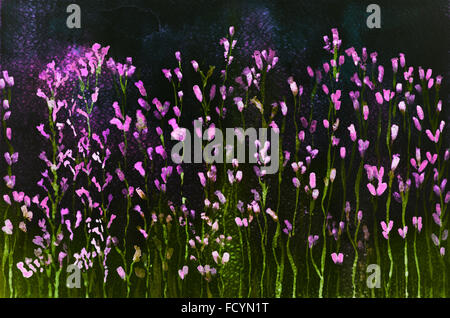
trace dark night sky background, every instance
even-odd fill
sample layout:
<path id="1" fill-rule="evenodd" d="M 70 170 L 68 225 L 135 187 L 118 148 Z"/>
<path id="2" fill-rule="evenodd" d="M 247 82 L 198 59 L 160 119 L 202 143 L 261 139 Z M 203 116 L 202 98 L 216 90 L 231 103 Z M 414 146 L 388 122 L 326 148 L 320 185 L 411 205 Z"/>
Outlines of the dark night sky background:
<path id="1" fill-rule="evenodd" d="M 337 27 L 343 42 L 343 49 L 353 46 L 359 51 L 365 45 L 370 53 L 374 50 L 379 51 L 379 62 L 388 66 L 391 58 L 405 52 L 408 65 L 430 67 L 434 69 L 433 75 L 441 74 L 449 78 L 449 18 L 450 2 L 441 0 L 377 1 L 381 8 L 382 29 L 367 29 L 366 22 L 368 1 L 321 0 L 317 1 L 290 0 L 268 1 L 261 0 L 237 1 L 202 0 L 189 1 L 171 0 L 158 1 L 64 0 L 53 1 L 43 0 L 1 0 L 0 61 L 1 69 L 8 69 L 17 80 L 13 100 L 16 119 L 13 126 L 23 162 L 29 162 L 36 159 L 41 147 L 30 135 L 30 130 L 43 120 L 43 112 L 38 111 L 42 106 L 35 95 L 38 83 L 37 76 L 50 60 L 61 55 L 67 46 L 72 44 L 89 46 L 96 42 L 111 46 L 110 55 L 117 59 L 132 56 L 142 78 L 149 88 L 151 96 L 170 99 L 170 87 L 163 77 L 160 69 L 175 66 L 174 52 L 180 49 L 185 63 L 195 58 L 203 67 L 220 64 L 223 59 L 223 49 L 217 41 L 226 34 L 229 24 L 236 27 L 238 43 L 236 69 L 241 70 L 250 63 L 252 52 L 256 49 L 273 48 L 277 53 L 281 61 L 272 76 L 278 96 L 287 95 L 286 79 L 291 75 L 295 76 L 298 82 L 303 83 L 306 65 L 319 66 L 328 57 L 322 48 L 324 34 L 330 34 L 330 28 Z M 82 7 L 82 28 L 69 30 L 66 26 L 66 7 L 73 2 Z M 444 80 L 444 86 L 442 90 L 445 109 L 448 101 L 448 81 Z M 101 127 L 108 117 L 101 114 L 95 122 Z M 186 91 L 192 77 L 186 70 Z M 199 115 L 198 110 L 193 109 L 190 120 Z M 39 173 L 26 170 L 22 173 Z"/>

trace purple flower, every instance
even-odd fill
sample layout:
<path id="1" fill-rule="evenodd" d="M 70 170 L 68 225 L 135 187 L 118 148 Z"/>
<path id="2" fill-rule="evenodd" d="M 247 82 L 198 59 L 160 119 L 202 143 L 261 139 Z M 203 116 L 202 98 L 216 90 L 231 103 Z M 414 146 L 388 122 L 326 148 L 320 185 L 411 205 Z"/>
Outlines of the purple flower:
<path id="1" fill-rule="evenodd" d="M 317 235 L 310 235 L 308 238 L 309 248 L 311 248 L 315 245 L 319 238 L 319 236 Z"/>

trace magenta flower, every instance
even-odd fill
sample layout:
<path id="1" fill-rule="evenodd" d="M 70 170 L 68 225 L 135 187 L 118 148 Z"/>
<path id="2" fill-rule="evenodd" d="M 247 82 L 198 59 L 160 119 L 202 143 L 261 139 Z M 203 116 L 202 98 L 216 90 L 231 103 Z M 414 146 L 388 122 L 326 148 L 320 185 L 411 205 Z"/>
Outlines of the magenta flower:
<path id="1" fill-rule="evenodd" d="M 393 72 L 396 73 L 397 73 L 398 69 L 398 58 L 392 58 L 391 60 Z"/>
<path id="2" fill-rule="evenodd" d="M 357 214 L 358 223 L 359 221 L 360 223 L 363 217 L 363 213 L 360 209 Z"/>
<path id="3" fill-rule="evenodd" d="M 284 221 L 286 228 L 283 229 L 283 231 L 285 234 L 290 236 L 291 232 L 293 228 L 292 229 L 292 225 L 288 220 L 284 220 Z"/>
<path id="4" fill-rule="evenodd" d="M 138 89 L 141 95 L 141 96 L 145 97 L 147 96 L 147 92 L 142 81 L 141 80 L 137 82 L 136 81 L 135 85 Z"/>
<path id="5" fill-rule="evenodd" d="M 298 96 L 299 90 L 297 83 L 294 81 L 293 77 L 289 77 L 288 80 L 289 86 L 290 84 L 290 89 L 294 97 Z"/>
<path id="6" fill-rule="evenodd" d="M 393 99 L 393 98 L 395 94 L 395 92 L 388 90 L 383 89 L 383 93 L 384 99 L 387 103 L 388 102 Z"/>
<path id="7" fill-rule="evenodd" d="M 338 110 L 340 109 L 341 101 L 339 100 L 341 97 L 341 90 L 337 90 L 336 92 L 331 94 L 331 99 L 334 105 L 336 110 Z"/>
<path id="8" fill-rule="evenodd" d="M 199 172 L 198 174 L 199 180 L 200 178 L 200 182 L 203 188 L 204 187 L 206 186 L 206 180 L 205 176 L 203 172 Z"/>
<path id="9" fill-rule="evenodd" d="M 394 154 L 392 159 L 391 168 L 392 172 L 393 170 L 394 172 L 397 167 L 400 161 L 400 155 L 398 154 Z"/>
<path id="10" fill-rule="evenodd" d="M 341 147 L 340 150 L 340 156 L 343 160 L 346 156 L 346 149 L 345 147 Z"/>
<path id="11" fill-rule="evenodd" d="M 367 105 L 364 105 L 363 108 L 363 116 L 365 121 L 369 120 L 368 119 L 369 113 L 369 109 Z"/>
<path id="12" fill-rule="evenodd" d="M 430 130 L 426 129 L 428 130 L 425 131 L 427 136 L 430 140 L 431 141 L 435 143 L 438 143 L 440 135 L 440 131 L 438 128 L 433 136 L 433 134 Z"/>
<path id="13" fill-rule="evenodd" d="M 310 249 L 315 245 L 319 238 L 319 236 L 317 235 L 310 235 L 308 238 L 309 247 Z"/>
<path id="14" fill-rule="evenodd" d="M 422 217 L 418 217 L 414 216 L 412 219 L 412 222 L 414 226 L 418 231 L 420 234 L 423 225 L 422 222 Z"/>
<path id="15" fill-rule="evenodd" d="M 134 168 L 139 172 L 142 177 L 145 177 L 145 171 L 142 165 L 142 162 L 140 161 L 135 163 Z"/>
<path id="16" fill-rule="evenodd" d="M 8 175 L 3 178 L 7 187 L 10 189 L 13 189 L 15 185 L 16 179 L 16 177 L 14 176 L 10 176 Z"/>
<path id="17" fill-rule="evenodd" d="M 373 196 L 380 196 L 383 194 L 387 187 L 387 183 L 382 182 L 382 178 L 384 173 L 384 167 L 380 167 L 380 168 L 381 169 L 377 170 L 376 166 L 371 167 L 371 166 L 366 167 L 366 164 L 365 167 L 367 171 L 369 181 L 371 180 L 371 176 L 373 175 L 377 178 L 378 182 L 378 187 L 375 189 L 374 185 L 371 183 L 367 183 L 367 187 L 372 195 Z M 369 172 L 370 168 L 373 171 Z"/>
<path id="18" fill-rule="evenodd" d="M 403 228 L 399 228 L 398 231 L 399 235 L 404 239 L 406 238 L 407 230 L 408 232 L 408 226 L 404 226 Z"/>
<path id="19" fill-rule="evenodd" d="M 128 116 L 126 116 L 126 118 L 124 122 L 123 122 L 117 118 L 113 118 L 110 122 L 110 124 L 115 125 L 119 130 L 127 132 L 129 131 L 131 122 L 131 118 Z"/>
<path id="20" fill-rule="evenodd" d="M 381 226 L 383 231 L 382 233 L 385 239 L 387 239 L 389 238 L 389 234 L 393 227 L 393 223 L 395 223 L 391 220 L 390 220 L 388 225 L 383 221 L 381 222 Z"/>
<path id="21" fill-rule="evenodd" d="M 399 127 L 397 125 L 393 124 L 391 127 L 391 139 L 393 142 L 397 138 Z"/>
<path id="22" fill-rule="evenodd" d="M 203 98 L 202 93 L 198 85 L 194 85 L 193 88 L 194 93 L 196 97 L 199 102 L 202 102 Z"/>
<path id="23" fill-rule="evenodd" d="M 161 145 L 160 145 L 155 148 L 156 153 L 161 156 L 164 160 L 167 158 L 167 155 L 165 150 L 163 146 Z"/>
<path id="24" fill-rule="evenodd" d="M 377 103 L 381 105 L 382 103 L 383 105 L 384 100 L 383 102 L 383 97 L 380 92 L 377 92 L 375 95 Z"/>
<path id="25" fill-rule="evenodd" d="M 343 262 L 343 257 L 344 257 L 343 253 L 335 254 L 337 253 L 332 253 L 331 255 L 332 259 L 335 264 L 342 264 Z"/>
<path id="26" fill-rule="evenodd" d="M 347 128 L 349 131 L 351 140 L 352 140 L 354 143 L 357 138 L 357 135 L 354 124 L 352 124 Z"/>
<path id="27" fill-rule="evenodd" d="M 183 268 L 179 270 L 178 269 L 178 273 L 181 279 L 184 280 L 185 276 L 187 275 L 189 270 L 188 266 L 183 266 Z"/>
<path id="28" fill-rule="evenodd" d="M 368 148 L 370 143 L 368 140 L 364 140 L 360 139 L 358 141 L 358 149 L 360 153 L 361 157 L 363 157 L 365 152 Z"/>
<path id="29" fill-rule="evenodd" d="M 3 76 L 4 80 L 9 87 L 15 86 L 14 85 L 14 79 L 11 75 L 10 77 L 7 70 L 3 71 Z"/>
<path id="30" fill-rule="evenodd" d="M 18 161 L 19 153 L 13 153 L 12 155 L 8 152 L 7 151 L 4 155 L 5 161 L 7 162 L 8 166 L 10 166 Z"/>
<path id="31" fill-rule="evenodd" d="M 170 82 L 172 77 L 171 70 L 169 69 L 162 69 L 162 71 L 165 77 L 166 77 Z"/>
<path id="32" fill-rule="evenodd" d="M 312 172 L 311 174 L 310 172 L 309 181 L 310 186 L 312 189 L 316 188 L 316 176 L 314 172 Z"/>

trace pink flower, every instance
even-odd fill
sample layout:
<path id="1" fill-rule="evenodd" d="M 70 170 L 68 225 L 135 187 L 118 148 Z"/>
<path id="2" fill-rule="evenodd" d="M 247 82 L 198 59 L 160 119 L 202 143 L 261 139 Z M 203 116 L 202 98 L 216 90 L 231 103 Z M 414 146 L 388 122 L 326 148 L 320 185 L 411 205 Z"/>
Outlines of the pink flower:
<path id="1" fill-rule="evenodd" d="M 162 71 L 165 77 L 166 77 L 170 82 L 172 77 L 171 70 L 169 69 L 162 69 Z"/>
<path id="2" fill-rule="evenodd" d="M 424 118 L 424 113 L 422 107 L 419 105 L 416 106 L 417 114 L 420 120 L 423 120 Z"/>
<path id="3" fill-rule="evenodd" d="M 384 99 L 387 103 L 388 102 L 393 99 L 393 98 L 395 94 L 395 92 L 388 90 L 383 89 L 383 93 Z"/>
<path id="4" fill-rule="evenodd" d="M 438 156 L 437 155 L 437 154 L 432 155 L 430 154 L 432 153 L 428 152 L 427 151 L 426 156 L 429 162 L 433 165 L 436 161 Z M 419 173 L 420 172 L 424 169 L 419 169 Z M 426 162 L 427 162 L 427 160 L 423 161 Z"/>
<path id="5" fill-rule="evenodd" d="M 6 219 L 4 223 L 6 225 L 2 227 L 2 231 L 6 234 L 8 235 L 12 235 L 13 227 L 13 226 L 10 220 L 8 219 Z"/>
<path id="6" fill-rule="evenodd" d="M 196 97 L 199 102 L 202 102 L 203 98 L 202 93 L 198 85 L 194 85 L 193 88 L 194 93 Z"/>
<path id="7" fill-rule="evenodd" d="M 128 132 L 130 127 L 131 122 L 131 118 L 128 116 L 126 116 L 126 118 L 124 122 L 121 121 L 117 118 L 113 118 L 110 122 L 110 124 L 115 125 L 119 130 L 123 131 Z"/>
<path id="8" fill-rule="evenodd" d="M 310 186 L 312 189 L 316 188 L 316 176 L 314 172 L 312 172 L 311 174 L 310 172 L 309 181 Z"/>
<path id="9" fill-rule="evenodd" d="M 393 141 L 397 138 L 399 127 L 397 125 L 393 124 L 391 127 L 391 140 Z"/>
<path id="10" fill-rule="evenodd" d="M 9 205 L 13 204 L 12 203 L 11 200 L 9 196 L 5 194 L 4 196 L 3 194 L 3 198 L 6 204 L 7 203 Z"/>
<path id="11" fill-rule="evenodd" d="M 116 270 L 118 274 L 122 280 L 125 280 L 125 272 L 123 268 L 121 267 L 123 266 L 121 266 L 116 269 Z"/>
<path id="12" fill-rule="evenodd" d="M 360 139 L 358 141 L 358 149 L 360 153 L 361 157 L 363 157 L 365 152 L 368 148 L 370 143 L 368 140 L 364 140 Z"/>
<path id="13" fill-rule="evenodd" d="M 336 169 L 334 168 L 332 168 L 330 172 L 330 181 L 333 182 L 334 182 L 336 175 Z"/>
<path id="14" fill-rule="evenodd" d="M 346 149 L 345 147 L 341 147 L 340 150 L 340 156 L 343 160 L 346 156 Z"/>
<path id="15" fill-rule="evenodd" d="M 393 222 L 394 221 L 390 220 L 388 225 L 383 221 L 380 223 L 383 231 L 382 233 L 385 239 L 387 239 L 389 238 L 389 234 L 393 227 Z"/>
<path id="16" fill-rule="evenodd" d="M 357 134 L 356 133 L 354 124 L 352 124 L 347 128 L 349 131 L 351 140 L 352 140 L 354 143 L 357 137 Z"/>
<path id="17" fill-rule="evenodd" d="M 397 73 L 398 69 L 398 58 L 392 58 L 391 60 L 392 64 L 393 72 L 396 73 Z"/>
<path id="18" fill-rule="evenodd" d="M 381 105 L 382 103 L 383 105 L 383 97 L 380 92 L 377 92 L 375 95 L 377 103 Z"/>
<path id="19" fill-rule="evenodd" d="M 198 174 L 199 180 L 200 178 L 200 182 L 203 188 L 204 187 L 206 186 L 206 180 L 205 176 L 203 172 L 199 172 Z"/>
<path id="20" fill-rule="evenodd" d="M 312 196 L 313 200 L 316 200 L 317 199 L 319 195 L 319 191 L 318 189 L 314 189 L 312 192 Z"/>
<path id="21" fill-rule="evenodd" d="M 32 270 L 28 270 L 24 268 L 24 263 L 22 262 L 18 262 L 20 263 L 16 263 L 18 264 L 16 265 L 18 269 L 22 272 L 22 274 L 25 278 L 29 278 L 33 275 L 33 271 Z"/>
<path id="22" fill-rule="evenodd" d="M 369 120 L 368 119 L 369 113 L 369 109 L 367 105 L 364 105 L 363 108 L 363 116 L 365 121 Z"/>
<path id="23" fill-rule="evenodd" d="M 225 252 L 222 257 L 222 264 L 226 264 L 229 260 L 230 258 L 230 254 L 227 252 Z"/>
<path id="24" fill-rule="evenodd" d="M 145 177 L 145 171 L 142 165 L 142 161 L 141 163 L 140 161 L 135 163 L 134 168 L 139 172 L 142 177 Z"/>
<path id="25" fill-rule="evenodd" d="M 331 255 L 332 259 L 335 264 L 342 264 L 343 262 L 343 257 L 344 257 L 343 253 L 335 254 L 337 253 L 332 253 Z"/>
<path id="26" fill-rule="evenodd" d="M 230 26 L 229 29 L 229 34 L 232 38 L 235 32 L 235 30 L 234 26 Z"/>
<path id="27" fill-rule="evenodd" d="M 427 129 L 426 132 L 427 136 L 432 142 L 437 143 L 438 143 L 440 135 L 440 131 L 441 130 L 437 129 L 435 135 L 433 135 L 431 131 Z"/>
<path id="28" fill-rule="evenodd" d="M 212 254 L 214 260 L 216 264 L 219 262 L 219 253 L 217 251 L 213 251 Z"/>
<path id="29" fill-rule="evenodd" d="M 10 77 L 7 70 L 3 71 L 3 76 L 4 80 L 9 87 L 15 86 L 14 85 L 14 79 L 11 75 Z"/>
<path id="30" fill-rule="evenodd" d="M 310 235 L 308 238 L 309 248 L 312 248 L 316 243 L 319 238 L 319 236 L 317 235 Z"/>
<path id="31" fill-rule="evenodd" d="M 362 222 L 361 221 L 363 217 L 363 213 L 360 209 L 360 211 L 358 211 L 357 216 L 358 222 Z"/>
<path id="32" fill-rule="evenodd" d="M 339 100 L 341 96 L 341 90 L 337 90 L 336 92 L 331 94 L 331 99 L 334 105 L 336 110 L 338 110 L 340 109 L 341 101 L 339 101 Z"/>
<path id="33" fill-rule="evenodd" d="M 291 91 L 294 97 L 298 95 L 299 91 L 297 84 L 293 79 L 294 78 L 290 77 L 288 78 L 288 82 L 290 86 Z"/>
<path id="34" fill-rule="evenodd" d="M 184 280 L 185 276 L 187 275 L 189 270 L 188 266 L 183 266 L 183 268 L 179 270 L 178 269 L 178 273 L 181 279 Z"/>
<path id="35" fill-rule="evenodd" d="M 406 226 L 404 226 L 403 229 L 401 228 L 398 229 L 398 232 L 400 236 L 404 239 L 406 238 L 407 230 L 408 232 L 408 227 Z"/>
<path id="36" fill-rule="evenodd" d="M 397 167 L 400 161 L 400 155 L 398 154 L 394 154 L 393 157 L 391 165 L 391 170 L 394 171 Z"/>
<path id="37" fill-rule="evenodd" d="M 400 101 L 398 104 L 398 107 L 401 113 L 404 114 L 406 110 L 406 105 L 404 101 Z"/>
<path id="38" fill-rule="evenodd" d="M 13 189 L 15 185 L 16 177 L 14 176 L 8 176 L 8 175 L 3 178 L 6 184 L 6 185 L 9 189 Z"/>
<path id="39" fill-rule="evenodd" d="M 420 234 L 423 225 L 422 222 L 422 217 L 418 217 L 414 216 L 412 219 L 413 226 L 414 225 L 417 229 Z"/>
<path id="40" fill-rule="evenodd" d="M 369 181 L 372 180 L 373 176 L 377 177 L 378 182 L 378 186 L 376 190 L 374 186 L 372 183 L 368 183 L 367 186 L 369 190 L 370 193 L 374 196 L 381 196 L 387 188 L 387 184 L 381 181 L 384 173 L 384 167 L 380 167 L 379 172 L 376 167 L 377 166 L 372 166 L 366 165 L 364 167 L 366 168 Z"/>
<path id="41" fill-rule="evenodd" d="M 198 72 L 199 67 L 198 63 L 194 60 L 192 60 L 191 63 L 193 67 L 195 72 Z"/>
<path id="42" fill-rule="evenodd" d="M 165 158 L 166 160 L 167 156 L 166 152 L 163 146 L 161 145 L 160 145 L 155 148 L 156 153 L 160 155 L 164 160 Z"/>
<path id="43" fill-rule="evenodd" d="M 178 128 L 174 129 L 171 133 L 171 136 L 173 140 L 184 141 L 186 137 L 187 132 L 185 128 L 176 127 Z"/>
<path id="44" fill-rule="evenodd" d="M 141 95 L 141 96 L 145 97 L 147 96 L 147 92 L 142 81 L 141 80 L 137 82 L 136 81 L 135 85 L 138 89 Z"/>
<path id="45" fill-rule="evenodd" d="M 300 182 L 298 178 L 296 177 L 295 176 L 292 180 L 294 187 L 299 188 L 300 186 Z"/>

